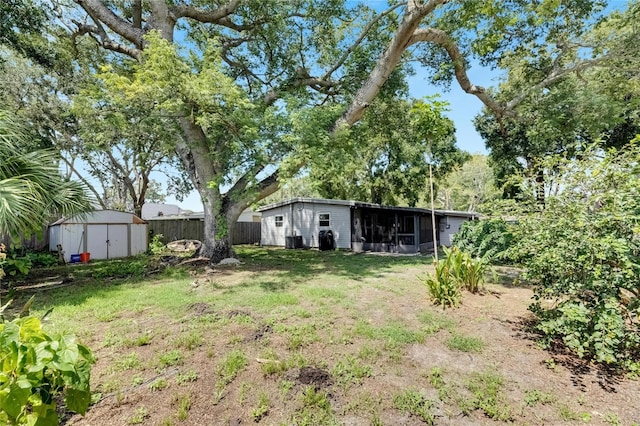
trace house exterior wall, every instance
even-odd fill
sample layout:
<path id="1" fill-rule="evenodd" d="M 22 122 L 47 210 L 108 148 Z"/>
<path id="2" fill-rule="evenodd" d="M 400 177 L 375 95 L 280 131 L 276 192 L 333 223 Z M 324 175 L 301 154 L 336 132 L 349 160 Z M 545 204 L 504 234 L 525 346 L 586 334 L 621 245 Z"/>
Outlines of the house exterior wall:
<path id="1" fill-rule="evenodd" d="M 268 246 L 285 246 L 285 236 L 292 234 L 289 231 L 291 227 L 290 205 L 279 207 L 262 212 L 261 237 L 261 244 Z M 283 216 L 283 227 L 276 227 L 275 216 Z"/>
<path id="2" fill-rule="evenodd" d="M 346 249 L 351 249 L 351 211 L 350 206 L 326 204 L 306 203 L 293 203 L 292 206 L 293 227 L 294 235 L 300 235 L 303 239 L 303 245 L 307 247 L 319 248 L 319 243 L 318 239 L 320 231 L 325 231 L 332 230 L 337 248 Z M 329 226 L 320 226 L 319 215 L 327 212 L 330 216 Z"/>
<path id="3" fill-rule="evenodd" d="M 160 216 L 158 215 L 164 216 L 177 215 L 181 213 L 181 210 L 179 206 L 171 204 L 157 203 L 146 203 L 142 206 L 141 213 L 141 218 L 145 220 L 150 218 Z"/>
<path id="4" fill-rule="evenodd" d="M 469 220 L 469 218 L 464 217 L 446 216 L 440 219 L 439 240 L 440 238 L 439 244 L 449 247 L 453 244 L 453 237 L 459 230 L 462 224 L 463 223 Z"/>
<path id="5" fill-rule="evenodd" d="M 278 207 L 262 212 L 261 245 L 285 246 L 287 236 L 302 236 L 303 246 L 317 248 L 319 245 L 318 238 L 320 231 L 332 230 L 336 244 L 336 248 L 351 249 L 350 236 L 350 206 L 298 202 Z M 319 217 L 323 212 L 330 215 L 329 226 L 320 226 Z M 283 227 L 276 227 L 275 216 L 283 216 Z"/>
<path id="6" fill-rule="evenodd" d="M 261 220 L 261 213 L 259 212 L 255 212 L 250 209 L 245 209 L 240 215 L 237 220 L 237 222 L 258 222 L 258 224 Z"/>

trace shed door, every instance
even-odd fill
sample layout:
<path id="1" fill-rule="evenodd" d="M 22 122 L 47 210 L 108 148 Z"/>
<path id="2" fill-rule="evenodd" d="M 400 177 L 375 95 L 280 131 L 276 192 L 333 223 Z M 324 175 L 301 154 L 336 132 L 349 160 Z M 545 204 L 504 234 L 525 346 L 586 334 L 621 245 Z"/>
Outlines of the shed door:
<path id="1" fill-rule="evenodd" d="M 124 224 L 110 224 L 108 227 L 108 258 L 120 258 L 128 256 L 128 244 L 127 231 L 128 225 Z"/>
<path id="2" fill-rule="evenodd" d="M 108 259 L 108 248 L 107 244 L 108 236 L 108 225 L 89 224 L 87 227 L 87 251 L 89 252 L 92 259 Z"/>

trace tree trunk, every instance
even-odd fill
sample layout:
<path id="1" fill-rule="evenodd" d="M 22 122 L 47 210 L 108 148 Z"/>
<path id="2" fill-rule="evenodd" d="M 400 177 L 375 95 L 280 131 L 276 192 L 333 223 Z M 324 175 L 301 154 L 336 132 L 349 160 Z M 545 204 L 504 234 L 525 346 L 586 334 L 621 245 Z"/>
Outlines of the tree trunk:
<path id="1" fill-rule="evenodd" d="M 204 233 L 201 240 L 202 244 L 200 249 L 197 255 L 209 258 L 212 264 L 219 263 L 222 259 L 236 257 L 235 253 L 233 250 L 229 232 L 228 231 L 228 223 L 226 223 L 226 216 L 209 203 L 203 201 L 204 207 Z"/>
<path id="2" fill-rule="evenodd" d="M 536 200 L 537 204 L 543 207 L 545 206 L 545 183 L 544 170 L 539 166 L 537 172 L 536 170 L 535 182 Z"/>

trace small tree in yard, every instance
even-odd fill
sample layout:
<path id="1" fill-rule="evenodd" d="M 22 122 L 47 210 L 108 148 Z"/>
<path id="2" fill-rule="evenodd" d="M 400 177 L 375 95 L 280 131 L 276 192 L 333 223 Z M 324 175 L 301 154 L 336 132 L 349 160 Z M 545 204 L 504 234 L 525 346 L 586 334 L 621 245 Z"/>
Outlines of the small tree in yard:
<path id="1" fill-rule="evenodd" d="M 563 173 L 562 193 L 549 199 L 545 210 L 522 221 L 518 238 L 518 257 L 525 260 L 526 271 L 525 276 L 535 283 L 534 302 L 530 308 L 539 318 L 537 328 L 545 337 L 544 344 L 560 340 L 581 357 L 589 358 L 636 373 L 640 371 L 640 200 L 640 148 L 632 143 L 625 150 L 608 152 L 603 156 L 590 151 L 582 160 L 559 165 Z"/>

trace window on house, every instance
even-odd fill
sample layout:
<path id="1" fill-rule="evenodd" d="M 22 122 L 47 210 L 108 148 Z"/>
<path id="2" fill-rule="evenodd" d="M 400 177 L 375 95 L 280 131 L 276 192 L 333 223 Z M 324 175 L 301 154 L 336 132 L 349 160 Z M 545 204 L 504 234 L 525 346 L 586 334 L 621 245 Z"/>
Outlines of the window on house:
<path id="1" fill-rule="evenodd" d="M 320 213 L 319 216 L 319 226 L 324 227 L 329 227 L 330 225 L 330 214 L 328 213 Z"/>
<path id="2" fill-rule="evenodd" d="M 283 225 L 283 217 L 282 215 L 279 215 L 275 216 L 275 226 L 278 227 L 282 227 Z"/>

